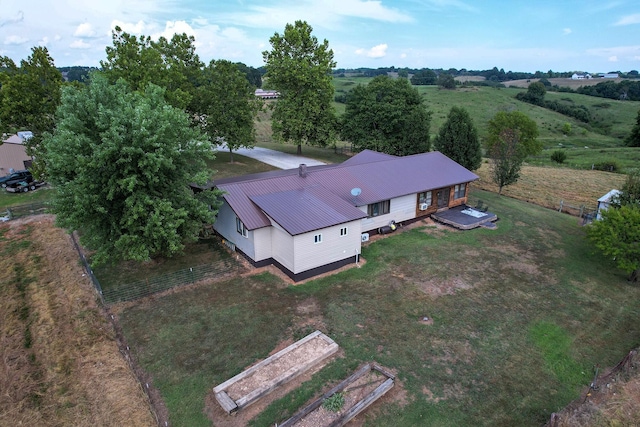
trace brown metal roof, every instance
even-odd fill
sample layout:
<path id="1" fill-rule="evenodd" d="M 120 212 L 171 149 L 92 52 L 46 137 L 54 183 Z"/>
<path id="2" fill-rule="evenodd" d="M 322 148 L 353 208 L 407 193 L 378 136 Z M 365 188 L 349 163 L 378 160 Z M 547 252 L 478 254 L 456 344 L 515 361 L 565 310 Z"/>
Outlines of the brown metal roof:
<path id="1" fill-rule="evenodd" d="M 269 226 L 270 221 L 258 205 L 257 201 L 273 210 L 276 203 L 282 203 L 282 209 L 296 211 L 296 215 L 282 215 L 278 217 L 285 223 L 278 222 L 285 230 L 296 230 L 303 229 L 312 230 L 342 223 L 348 211 L 347 207 L 363 206 L 380 201 L 477 180 L 478 176 L 439 152 L 432 152 L 403 157 L 391 157 L 386 159 L 371 152 L 365 152 L 361 158 L 357 158 L 360 154 L 348 161 L 341 164 L 316 167 L 308 167 L 306 177 L 299 176 L 297 169 L 269 172 L 251 177 L 241 177 L 214 182 L 215 186 L 226 192 L 224 198 L 249 230 Z M 331 209 L 322 211 L 328 216 L 331 210 L 335 213 L 324 219 L 305 211 L 304 207 L 291 205 L 297 200 L 292 193 L 280 196 L 275 194 L 312 188 L 308 194 L 314 194 Z M 351 196 L 351 190 L 356 187 L 362 190 L 358 197 Z M 321 192 L 316 188 L 320 188 L 336 197 L 320 196 Z M 298 219 L 309 221 L 309 225 L 301 226 L 297 223 Z M 264 195 L 274 195 L 270 197 L 255 197 Z"/>
<path id="2" fill-rule="evenodd" d="M 316 186 L 249 197 L 257 206 L 291 235 L 296 235 L 364 218 L 366 214 L 359 209 L 345 202 L 321 186 Z"/>

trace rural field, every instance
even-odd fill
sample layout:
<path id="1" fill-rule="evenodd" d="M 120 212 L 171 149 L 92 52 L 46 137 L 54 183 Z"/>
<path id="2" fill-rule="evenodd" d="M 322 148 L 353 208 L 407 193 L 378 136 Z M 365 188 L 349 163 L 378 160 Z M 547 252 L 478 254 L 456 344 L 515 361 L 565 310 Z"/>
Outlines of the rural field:
<path id="1" fill-rule="evenodd" d="M 481 199 L 499 218 L 497 230 L 456 231 L 425 220 L 387 237 L 375 239 L 362 249 L 363 264 L 295 286 L 274 269 L 254 270 L 240 264 L 236 275 L 172 291 L 135 302 L 110 306 L 118 327 L 110 322 L 82 269 L 68 235 L 54 226 L 53 216 L 35 216 L 0 224 L 0 250 L 3 254 L 0 272 L 0 350 L 5 368 L 0 374 L 1 390 L 15 390 L 0 396 L 0 425 L 143 425 L 157 425 L 157 418 L 176 426 L 271 426 L 283 420 L 353 372 L 363 362 L 377 362 L 397 374 L 397 386 L 356 421 L 355 425 L 494 426 L 539 426 L 582 394 L 597 369 L 613 366 L 638 344 L 638 287 L 630 284 L 611 260 L 604 259 L 587 240 L 577 217 L 557 212 L 560 203 L 593 210 L 599 197 L 624 183 L 624 174 L 591 170 L 590 164 L 605 160 L 616 161 L 622 172 L 639 164 L 639 150 L 621 147 L 621 139 L 631 128 L 640 103 L 610 101 L 573 94 L 546 94 L 586 106 L 612 124 L 605 135 L 559 114 L 516 101 L 517 88 L 472 87 L 451 91 L 420 87 L 432 114 L 432 136 L 438 131 L 453 104 L 467 108 L 483 137 L 488 120 L 498 111 L 518 109 L 537 121 L 546 149 L 543 155 L 527 160 L 518 183 L 504 188 L 499 197 L 485 160 L 471 189 L 470 205 Z M 211 394 L 211 388 L 317 328 L 337 342 L 342 352 L 324 368 L 239 416 L 225 418 Z M 107 288 L 220 259 L 240 263 L 217 242 L 205 240 L 189 247 L 181 258 L 100 267 L 95 272 Z M 269 171 L 274 168 L 246 157 L 221 152 L 209 165 L 215 178 Z M 50 200 L 55 189 L 47 188 L 26 194 L 0 194 L 0 209 Z M 257 121 L 258 145 L 294 154 L 296 147 L 273 142 L 268 109 Z M 605 402 L 598 407 L 594 397 L 589 411 L 613 411 L 610 425 L 632 425 L 640 416 L 640 410 L 632 406 L 618 412 Z M 348 158 L 332 149 L 303 146 L 303 154 L 332 164 Z M 567 150 L 567 161 L 560 167 L 547 159 L 553 149 Z M 130 346 L 134 369 L 129 366 L 117 344 Z M 335 82 L 343 90 L 367 80 L 358 78 Z M 571 122 L 573 133 L 566 136 L 560 131 L 565 122 Z M 140 377 L 151 392 L 153 406 L 140 385 Z"/>

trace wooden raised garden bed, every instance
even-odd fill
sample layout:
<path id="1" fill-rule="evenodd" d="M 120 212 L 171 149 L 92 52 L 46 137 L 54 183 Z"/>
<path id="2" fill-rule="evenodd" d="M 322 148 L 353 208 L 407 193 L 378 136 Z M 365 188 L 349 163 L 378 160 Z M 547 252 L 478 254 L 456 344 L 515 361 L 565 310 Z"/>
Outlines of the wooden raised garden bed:
<path id="1" fill-rule="evenodd" d="M 319 331 L 316 331 L 285 348 L 212 389 L 216 399 L 227 414 L 231 414 L 249 405 L 317 365 L 338 351 L 339 347 L 334 341 Z"/>
<path id="2" fill-rule="evenodd" d="M 394 385 L 395 376 L 384 369 L 375 364 L 365 364 L 349 377 L 314 401 L 289 419 L 278 425 L 278 427 L 336 427 L 343 426 L 367 408 L 391 389 Z M 333 412 L 323 407 L 323 403 L 338 393 L 342 393 L 344 401 L 343 407 L 337 411 Z"/>

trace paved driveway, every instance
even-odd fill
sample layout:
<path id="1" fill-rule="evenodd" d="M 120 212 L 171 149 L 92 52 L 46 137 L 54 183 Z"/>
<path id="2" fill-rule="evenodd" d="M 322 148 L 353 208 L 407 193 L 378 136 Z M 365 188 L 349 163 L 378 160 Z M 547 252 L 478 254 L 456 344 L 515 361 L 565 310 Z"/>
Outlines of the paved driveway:
<path id="1" fill-rule="evenodd" d="M 238 154 L 255 159 L 281 169 L 291 169 L 296 168 L 301 164 L 305 164 L 308 166 L 324 165 L 326 163 L 313 159 L 281 152 L 265 148 L 255 147 L 251 149 L 242 148 L 233 151 L 234 154 Z M 228 151 L 227 147 L 223 145 L 216 147 L 217 151 Z"/>

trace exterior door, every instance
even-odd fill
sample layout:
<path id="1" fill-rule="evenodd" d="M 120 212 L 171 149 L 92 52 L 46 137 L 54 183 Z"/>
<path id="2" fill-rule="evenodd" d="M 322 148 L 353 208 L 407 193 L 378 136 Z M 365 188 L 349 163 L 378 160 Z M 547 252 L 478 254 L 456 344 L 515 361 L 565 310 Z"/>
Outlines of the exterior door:
<path id="1" fill-rule="evenodd" d="M 438 208 L 441 208 L 448 207 L 450 188 L 446 188 L 444 189 L 437 190 L 437 204 Z"/>

